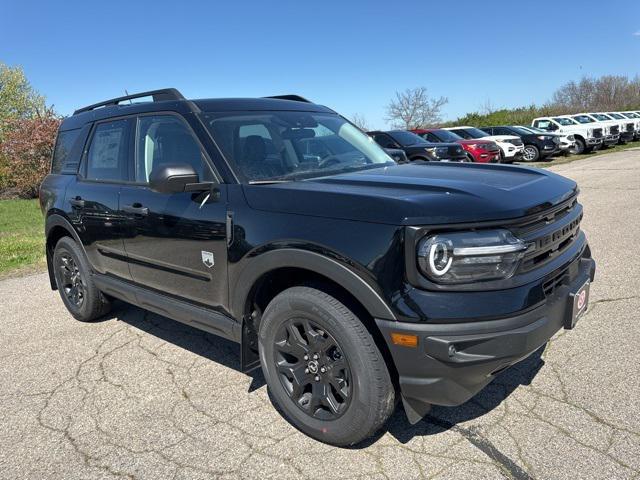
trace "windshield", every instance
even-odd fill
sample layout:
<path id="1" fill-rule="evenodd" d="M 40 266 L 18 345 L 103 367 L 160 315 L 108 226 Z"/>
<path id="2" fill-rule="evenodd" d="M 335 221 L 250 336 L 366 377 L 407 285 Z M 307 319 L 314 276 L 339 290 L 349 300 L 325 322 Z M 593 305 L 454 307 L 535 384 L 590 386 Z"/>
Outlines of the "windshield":
<path id="1" fill-rule="evenodd" d="M 390 131 L 392 132 L 387 132 L 395 141 L 406 147 L 407 146 L 427 144 L 427 142 L 421 137 L 411 132 L 405 131 Z"/>
<path id="2" fill-rule="evenodd" d="M 462 137 L 454 132 L 447 130 L 442 130 L 438 129 L 440 130 L 435 130 L 430 132 L 435 136 L 442 142 L 449 142 L 454 143 L 462 139 Z"/>
<path id="3" fill-rule="evenodd" d="M 267 183 L 271 181 L 284 181 L 323 176 L 395 164 L 393 160 L 368 136 L 338 115 L 325 113 L 284 111 L 257 111 L 253 112 L 209 112 L 201 114 L 202 119 L 238 177 L 245 183 Z"/>
<path id="4" fill-rule="evenodd" d="M 612 117 L 615 119 L 624 119 L 624 116 L 623 116 L 619 114 L 614 113 L 610 113 L 608 114 L 611 118 Z"/>
<path id="5" fill-rule="evenodd" d="M 591 115 L 599 121 L 607 121 L 612 120 L 611 118 L 606 115 L 602 114 L 595 113 Z"/>
<path id="6" fill-rule="evenodd" d="M 486 137 L 489 135 L 483 131 L 473 127 L 468 128 L 454 129 L 453 132 L 457 134 L 466 139 L 474 139 Z"/>
<path id="7" fill-rule="evenodd" d="M 563 126 L 574 125 L 578 123 L 569 118 L 558 117 L 554 117 L 553 120 Z"/>
<path id="8" fill-rule="evenodd" d="M 520 126 L 518 127 L 529 131 L 529 133 L 548 133 L 547 131 L 540 129 L 536 127 L 530 126 Z"/>
<path id="9" fill-rule="evenodd" d="M 516 134 L 523 135 L 529 135 L 533 132 L 527 128 L 522 127 L 518 126 L 512 126 L 514 127 L 509 127 L 514 131 L 518 133 Z"/>
<path id="10" fill-rule="evenodd" d="M 589 116 L 583 115 L 578 115 L 571 117 L 580 123 L 582 124 L 591 123 L 595 123 L 595 121 L 591 118 Z"/>

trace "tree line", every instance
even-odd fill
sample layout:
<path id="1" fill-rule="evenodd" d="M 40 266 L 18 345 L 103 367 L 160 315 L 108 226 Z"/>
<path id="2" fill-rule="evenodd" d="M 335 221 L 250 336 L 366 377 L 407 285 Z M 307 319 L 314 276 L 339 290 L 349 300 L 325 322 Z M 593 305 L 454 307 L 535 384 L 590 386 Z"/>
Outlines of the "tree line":
<path id="1" fill-rule="evenodd" d="M 478 126 L 501 125 L 529 125 L 535 117 L 586 112 L 640 110 L 640 76 L 633 77 L 608 75 L 597 78 L 585 77 L 578 81 L 570 81 L 555 91 L 551 99 L 542 105 L 532 105 L 513 108 L 494 109 L 489 102 L 479 111 L 468 113 L 452 121 L 442 121 L 441 109 L 449 102 L 446 97 L 432 98 L 425 87 L 410 88 L 396 93 L 386 107 L 386 120 L 392 128 L 407 129 L 423 128 L 437 126 L 452 126 L 463 125 Z M 355 124 L 366 130 L 368 126 L 367 120 L 360 114 L 356 114 L 353 119 Z"/>
<path id="2" fill-rule="evenodd" d="M 426 87 L 419 87 L 397 92 L 386 106 L 386 120 L 394 128 L 409 129 L 434 126 L 448 126 L 463 125 L 480 126 L 509 124 L 529 125 L 534 117 L 589 111 L 613 111 L 640 110 L 640 76 L 633 77 L 608 75 L 597 78 L 587 77 L 562 85 L 547 103 L 514 108 L 494 109 L 488 101 L 481 111 L 469 113 L 453 121 L 443 122 L 441 110 L 449 102 L 446 97 L 431 97 Z M 8 66 L 0 62 L 0 198 L 18 197 L 29 198 L 37 196 L 39 185 L 49 170 L 57 131 L 62 118 L 45 102 L 45 97 L 32 87 L 21 68 Z M 351 120 L 363 130 L 371 129 L 364 115 L 356 114 Z"/>

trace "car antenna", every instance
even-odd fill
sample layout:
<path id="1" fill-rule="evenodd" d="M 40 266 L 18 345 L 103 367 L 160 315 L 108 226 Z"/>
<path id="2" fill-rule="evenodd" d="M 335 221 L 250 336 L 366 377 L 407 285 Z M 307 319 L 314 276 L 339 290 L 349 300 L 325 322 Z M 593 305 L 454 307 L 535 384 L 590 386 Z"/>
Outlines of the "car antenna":
<path id="1" fill-rule="evenodd" d="M 124 89 L 125 95 L 128 96 L 129 96 L 129 94 L 127 90 L 128 89 Z M 132 100 L 130 97 L 129 100 L 130 105 L 132 105 Z"/>

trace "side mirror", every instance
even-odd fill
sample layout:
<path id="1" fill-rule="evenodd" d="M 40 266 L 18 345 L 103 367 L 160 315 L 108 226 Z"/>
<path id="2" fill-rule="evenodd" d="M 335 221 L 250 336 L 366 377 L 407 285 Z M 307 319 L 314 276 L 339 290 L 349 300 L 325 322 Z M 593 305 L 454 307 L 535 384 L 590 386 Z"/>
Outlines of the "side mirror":
<path id="1" fill-rule="evenodd" d="M 185 164 L 167 164 L 159 167 L 151 171 L 149 179 L 149 185 L 152 190 L 161 193 L 178 193 L 188 191 L 203 190 L 204 184 L 199 183 L 199 177 L 191 165 Z M 194 188 L 195 185 L 202 187 L 200 188 Z"/>

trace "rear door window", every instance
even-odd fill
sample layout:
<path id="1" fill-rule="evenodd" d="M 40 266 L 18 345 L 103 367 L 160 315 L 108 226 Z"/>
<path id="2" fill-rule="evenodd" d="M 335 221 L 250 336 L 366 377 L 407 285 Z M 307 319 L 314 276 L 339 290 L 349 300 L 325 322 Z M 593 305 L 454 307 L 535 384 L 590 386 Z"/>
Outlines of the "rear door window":
<path id="1" fill-rule="evenodd" d="M 85 176 L 88 180 L 120 182 L 129 180 L 129 172 L 131 119 L 122 119 L 98 124 L 95 128 L 86 158 L 86 172 Z"/>
<path id="2" fill-rule="evenodd" d="M 70 154 L 76 142 L 81 131 L 80 129 L 63 131 L 59 132 L 56 142 L 52 162 L 52 168 L 51 170 L 53 174 L 61 173 L 70 160 Z M 76 170 L 77 168 L 77 159 L 76 161 Z"/>

